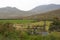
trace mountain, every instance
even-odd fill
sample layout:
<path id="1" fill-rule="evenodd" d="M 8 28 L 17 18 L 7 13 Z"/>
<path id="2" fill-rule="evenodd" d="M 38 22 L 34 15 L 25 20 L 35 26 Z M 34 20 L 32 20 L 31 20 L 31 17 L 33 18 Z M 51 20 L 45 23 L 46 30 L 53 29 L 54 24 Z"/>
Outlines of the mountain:
<path id="1" fill-rule="evenodd" d="M 24 11 L 22 11 L 14 7 L 3 7 L 5 8 L 0 8 L 0 19 L 14 19 L 21 18 L 27 16 L 29 16 L 29 13 Z"/>
<path id="2" fill-rule="evenodd" d="M 60 9 L 60 5 L 54 4 L 50 4 L 48 5 L 41 5 L 29 11 L 24 11 L 20 10 L 15 7 L 8 7 L 0 8 L 0 19 L 24 19 L 22 18 L 26 17 L 34 15 L 41 14 L 45 13 L 46 15 L 46 11 L 47 12 Z"/>
<path id="3" fill-rule="evenodd" d="M 55 10 L 43 13 L 30 16 L 23 18 L 26 19 L 35 19 L 38 20 L 36 19 L 41 20 L 49 20 L 55 18 L 53 17 L 57 17 L 60 18 L 60 9 L 56 10 Z"/>
<path id="4" fill-rule="evenodd" d="M 50 11 L 58 9 L 60 9 L 60 5 L 54 4 L 50 4 L 46 5 L 42 5 L 38 6 L 31 10 L 30 9 L 31 12 L 40 13 Z"/>

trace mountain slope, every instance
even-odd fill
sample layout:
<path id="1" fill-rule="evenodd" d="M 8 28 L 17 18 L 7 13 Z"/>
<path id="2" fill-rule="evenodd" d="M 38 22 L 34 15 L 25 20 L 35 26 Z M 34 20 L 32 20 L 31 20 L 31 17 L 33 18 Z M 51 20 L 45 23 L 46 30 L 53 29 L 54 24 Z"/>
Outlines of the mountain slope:
<path id="1" fill-rule="evenodd" d="M 38 6 L 30 11 L 33 12 L 39 13 L 40 11 L 40 13 L 50 11 L 58 9 L 60 9 L 60 5 L 54 4 L 50 4 L 46 5 L 42 5 Z"/>
<path id="2" fill-rule="evenodd" d="M 50 5 L 42 5 L 35 8 L 29 11 L 22 11 L 14 7 L 8 7 L 0 8 L 0 19 L 23 19 L 21 18 L 25 17 L 33 15 L 41 14 L 47 12 L 55 10 L 60 9 L 60 5 L 52 4 L 48 4 Z M 47 14 L 46 13 L 46 15 L 47 15 Z"/>
<path id="3" fill-rule="evenodd" d="M 10 19 L 14 18 L 12 19 L 21 18 L 25 16 L 29 16 L 29 13 L 24 11 L 22 11 L 14 7 L 3 7 L 5 8 L 0 8 L 0 19 Z"/>
<path id="4" fill-rule="evenodd" d="M 26 17 L 23 19 L 36 19 L 40 20 L 49 19 L 53 19 L 53 17 L 59 17 L 60 19 L 60 9 L 52 11 L 51 11 L 44 13 L 39 14 Z"/>

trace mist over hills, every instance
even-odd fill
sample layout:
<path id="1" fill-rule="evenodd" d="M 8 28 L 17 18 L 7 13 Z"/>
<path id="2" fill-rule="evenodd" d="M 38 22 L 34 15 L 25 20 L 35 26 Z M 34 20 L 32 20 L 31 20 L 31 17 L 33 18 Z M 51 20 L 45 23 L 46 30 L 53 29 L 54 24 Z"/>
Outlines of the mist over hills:
<path id="1" fill-rule="evenodd" d="M 50 5 L 41 5 L 29 11 L 23 11 L 18 9 L 14 7 L 8 7 L 0 8 L 0 19 L 20 19 L 24 17 L 28 17 L 28 16 L 40 14 L 51 11 L 60 9 L 60 5 L 52 4 L 48 4 Z"/>

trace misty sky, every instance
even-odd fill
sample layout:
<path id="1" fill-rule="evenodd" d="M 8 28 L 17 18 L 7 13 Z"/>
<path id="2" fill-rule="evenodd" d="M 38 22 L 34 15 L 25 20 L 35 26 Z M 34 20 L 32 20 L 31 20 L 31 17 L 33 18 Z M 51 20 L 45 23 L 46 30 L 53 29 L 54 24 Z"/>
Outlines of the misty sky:
<path id="1" fill-rule="evenodd" d="M 0 8 L 3 7 L 9 6 L 19 8 L 17 9 L 28 11 L 26 10 L 30 10 L 37 6 L 41 5 L 52 4 L 60 4 L 60 0 L 0 0 Z"/>

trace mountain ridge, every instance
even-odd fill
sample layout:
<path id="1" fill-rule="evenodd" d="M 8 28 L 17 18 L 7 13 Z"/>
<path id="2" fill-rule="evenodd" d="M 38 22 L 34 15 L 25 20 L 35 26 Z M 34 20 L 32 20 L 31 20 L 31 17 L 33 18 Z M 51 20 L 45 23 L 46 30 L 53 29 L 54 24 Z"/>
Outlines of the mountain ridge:
<path id="1" fill-rule="evenodd" d="M 8 7 L 0 8 L 0 19 L 18 19 L 29 16 L 34 15 L 35 15 L 47 12 L 55 10 L 60 9 L 60 5 L 52 4 L 48 4 L 50 5 L 42 5 L 35 8 L 29 11 L 23 11 L 18 9 L 14 7 Z"/>

